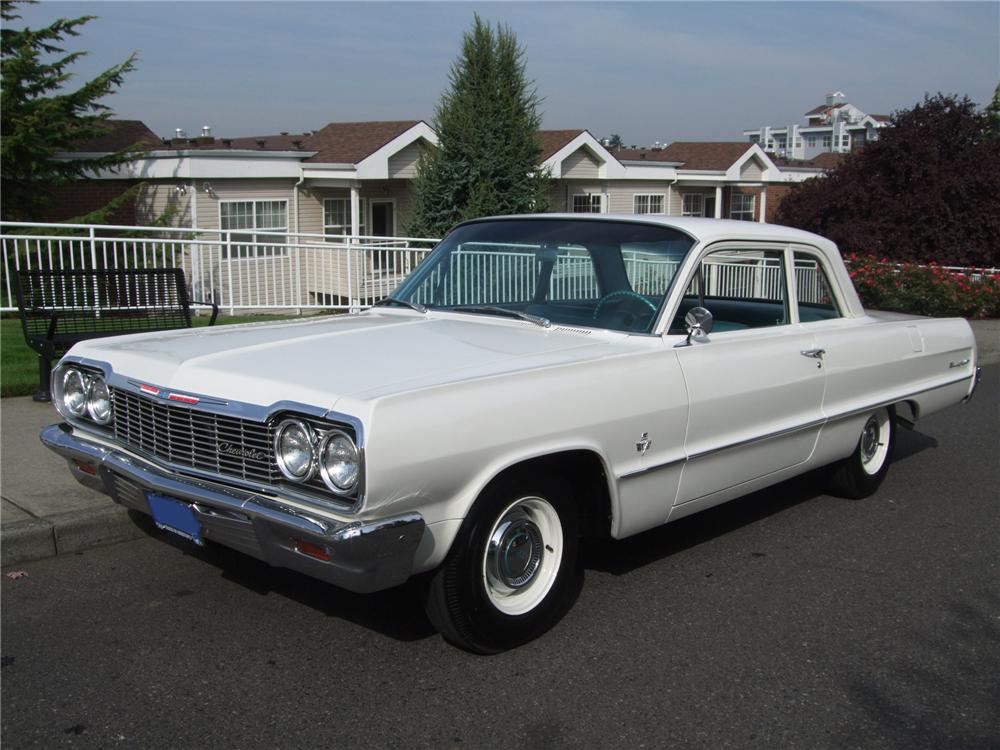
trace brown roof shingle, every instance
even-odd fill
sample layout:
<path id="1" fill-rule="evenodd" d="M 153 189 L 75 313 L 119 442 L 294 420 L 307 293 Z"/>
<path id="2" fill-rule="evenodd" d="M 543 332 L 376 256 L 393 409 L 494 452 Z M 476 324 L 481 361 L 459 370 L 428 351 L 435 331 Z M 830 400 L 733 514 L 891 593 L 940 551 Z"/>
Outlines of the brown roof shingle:
<path id="1" fill-rule="evenodd" d="M 397 137 L 422 121 L 376 121 L 372 122 L 331 123 L 307 138 L 305 144 L 306 150 L 317 151 L 317 154 L 307 159 L 306 162 L 345 164 L 356 164 L 364 159 Z"/>
<path id="2" fill-rule="evenodd" d="M 734 142 L 673 142 L 659 152 L 653 152 L 645 158 L 659 161 L 676 162 L 681 163 L 683 169 L 723 171 L 727 169 L 751 148 L 752 144 L 740 141 Z"/>
<path id="3" fill-rule="evenodd" d="M 586 130 L 580 129 L 573 129 L 571 130 L 541 130 L 537 131 L 537 138 L 541 147 L 541 153 L 538 161 L 543 162 L 549 158 L 575 138 Z"/>
<path id="4" fill-rule="evenodd" d="M 108 120 L 103 123 L 106 132 L 100 136 L 74 142 L 74 150 L 78 152 L 91 153 L 101 153 L 114 152 L 138 144 L 153 147 L 161 144 L 161 139 L 140 120 Z"/>

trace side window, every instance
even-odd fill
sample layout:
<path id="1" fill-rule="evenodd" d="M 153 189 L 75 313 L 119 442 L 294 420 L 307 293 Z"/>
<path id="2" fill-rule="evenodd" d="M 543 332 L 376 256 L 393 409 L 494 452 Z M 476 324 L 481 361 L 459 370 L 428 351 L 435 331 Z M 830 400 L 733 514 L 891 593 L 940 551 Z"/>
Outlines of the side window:
<path id="1" fill-rule="evenodd" d="M 783 325 L 789 322 L 789 316 L 784 268 L 784 255 L 781 251 L 732 249 L 711 253 L 703 259 L 700 268 L 701 289 L 697 281 L 689 287 L 689 296 L 685 301 L 685 308 L 698 304 L 698 298 L 713 315 L 716 332 Z"/>
<path id="2" fill-rule="evenodd" d="M 794 262 L 799 320 L 804 323 L 843 317 L 832 293 L 828 278 L 823 267 L 815 256 L 807 253 L 794 252 Z"/>

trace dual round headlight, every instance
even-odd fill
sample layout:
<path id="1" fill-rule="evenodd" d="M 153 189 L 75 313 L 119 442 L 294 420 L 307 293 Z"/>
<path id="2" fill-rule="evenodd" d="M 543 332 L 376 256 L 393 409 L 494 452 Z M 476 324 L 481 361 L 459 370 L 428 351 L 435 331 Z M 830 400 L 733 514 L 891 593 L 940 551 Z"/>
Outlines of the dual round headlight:
<path id="1" fill-rule="evenodd" d="M 275 456 L 280 470 L 287 479 L 299 483 L 309 481 L 318 471 L 325 485 L 336 494 L 347 494 L 357 486 L 360 469 L 360 459 L 358 449 L 349 435 L 336 429 L 328 430 L 319 439 L 311 426 L 299 419 L 288 419 L 279 424 L 275 437 Z"/>
<path id="2" fill-rule="evenodd" d="M 56 404 L 66 416 L 81 418 L 88 415 L 94 422 L 103 425 L 108 424 L 111 420 L 112 408 L 110 391 L 103 377 L 74 368 L 67 368 L 59 374 L 56 382 L 55 395 L 57 400 Z"/>

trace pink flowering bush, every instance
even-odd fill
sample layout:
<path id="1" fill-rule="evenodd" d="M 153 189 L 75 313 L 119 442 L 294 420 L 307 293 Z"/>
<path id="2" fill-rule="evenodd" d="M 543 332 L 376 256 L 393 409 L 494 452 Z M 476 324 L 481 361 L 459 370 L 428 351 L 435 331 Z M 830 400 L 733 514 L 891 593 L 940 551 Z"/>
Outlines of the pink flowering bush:
<path id="1" fill-rule="evenodd" d="M 908 263 L 898 264 L 874 256 L 850 253 L 843 256 L 854 284 L 865 308 L 894 311 L 939 317 L 991 318 L 1000 317 L 1000 273 L 987 274 L 982 271 L 979 279 L 972 279 L 969 275 L 944 269 L 933 262 L 925 266 Z"/>

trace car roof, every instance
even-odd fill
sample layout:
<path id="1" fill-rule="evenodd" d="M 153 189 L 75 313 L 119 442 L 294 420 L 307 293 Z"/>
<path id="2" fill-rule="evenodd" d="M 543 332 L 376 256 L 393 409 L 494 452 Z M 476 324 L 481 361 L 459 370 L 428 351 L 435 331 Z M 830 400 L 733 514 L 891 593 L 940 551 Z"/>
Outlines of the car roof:
<path id="1" fill-rule="evenodd" d="M 494 220 L 540 220 L 565 219 L 591 221 L 610 221 L 661 225 L 682 231 L 698 241 L 707 242 L 729 239 L 767 240 L 782 242 L 798 242 L 821 247 L 836 252 L 836 246 L 831 241 L 813 233 L 781 225 L 725 219 L 655 215 L 564 213 L 544 213 L 508 216 L 484 217 L 466 223 Z"/>

